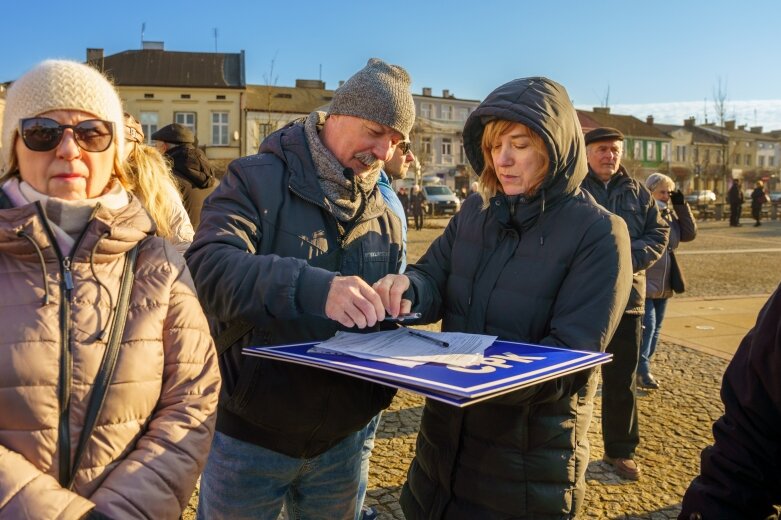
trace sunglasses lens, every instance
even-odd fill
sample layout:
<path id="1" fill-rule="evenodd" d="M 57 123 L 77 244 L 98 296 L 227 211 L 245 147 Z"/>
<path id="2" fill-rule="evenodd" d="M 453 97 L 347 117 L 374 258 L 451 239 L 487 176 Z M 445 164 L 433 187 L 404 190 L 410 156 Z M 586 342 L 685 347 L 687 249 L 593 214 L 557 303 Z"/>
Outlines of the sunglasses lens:
<path id="1" fill-rule="evenodd" d="M 30 150 L 37 151 L 47 151 L 55 148 L 62 138 L 63 130 L 57 122 L 53 120 L 44 118 L 31 118 L 23 121 L 22 126 L 22 138 L 25 144 Z"/>
<path id="2" fill-rule="evenodd" d="M 78 144 L 83 150 L 93 152 L 101 152 L 107 149 L 111 143 L 113 136 L 112 125 L 106 121 L 98 120 L 88 120 L 80 123 L 74 127 L 75 138 Z"/>
<path id="3" fill-rule="evenodd" d="M 21 133 L 23 141 L 30 150 L 42 152 L 51 150 L 57 147 L 62 140 L 65 129 L 72 128 L 76 142 L 81 149 L 90 152 L 101 152 L 106 150 L 111 144 L 113 137 L 113 127 L 110 122 L 99 120 L 89 120 L 83 121 L 74 126 L 60 124 L 55 120 L 47 118 L 29 118 L 21 121 Z"/>

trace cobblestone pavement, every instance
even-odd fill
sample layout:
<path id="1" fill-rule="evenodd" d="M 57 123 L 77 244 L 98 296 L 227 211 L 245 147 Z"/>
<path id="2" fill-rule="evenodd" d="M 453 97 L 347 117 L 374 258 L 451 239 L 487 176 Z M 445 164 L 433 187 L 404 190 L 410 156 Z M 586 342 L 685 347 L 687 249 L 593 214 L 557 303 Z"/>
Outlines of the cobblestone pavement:
<path id="1" fill-rule="evenodd" d="M 654 373 L 662 387 L 656 391 L 639 391 L 641 443 L 635 456 L 644 473 L 639 482 L 624 481 L 615 476 L 601 460 L 603 453 L 600 422 L 601 398 L 597 395 L 594 418 L 589 434 L 591 445 L 591 460 L 587 472 L 588 491 L 581 519 L 641 519 L 660 520 L 676 518 L 680 508 L 680 500 L 689 483 L 698 472 L 700 450 L 712 441 L 711 424 L 724 411 L 718 396 L 722 377 L 727 361 L 680 346 L 661 342 L 654 358 Z M 413 455 L 423 398 L 401 391 L 383 416 L 371 462 L 369 489 L 366 503 L 377 508 L 382 519 L 404 519 L 398 503 L 398 497 Z"/>
<path id="2" fill-rule="evenodd" d="M 699 454 L 703 447 L 712 442 L 711 424 L 723 411 L 719 396 L 721 378 L 727 362 L 717 357 L 662 340 L 654 357 L 654 374 L 663 386 L 659 391 L 639 392 L 641 442 L 636 456 L 644 474 L 639 482 L 623 481 L 617 478 L 601 460 L 603 454 L 600 420 L 601 401 L 598 395 L 589 435 L 592 447 L 587 476 L 588 489 L 581 519 L 645 519 L 660 520 L 676 518 L 682 496 L 689 483 L 699 470 Z M 712 297 L 770 293 L 778 286 L 781 252 L 747 252 L 748 250 L 781 248 L 781 221 L 769 221 L 758 228 L 749 227 L 731 228 L 724 222 L 700 222 L 698 237 L 694 242 L 681 245 L 679 258 L 687 278 L 687 297 Z M 413 457 L 423 398 L 401 391 L 383 415 L 372 460 L 367 503 L 376 507 L 383 519 L 404 519 L 397 500 L 409 465 Z M 410 231 L 408 244 L 410 261 L 417 259 L 447 223 L 447 219 L 429 219 L 421 232 Z M 198 493 L 197 489 L 182 518 L 192 520 Z M 725 249 L 742 250 L 740 254 L 726 254 Z M 439 330 L 435 324 L 425 328 Z"/>

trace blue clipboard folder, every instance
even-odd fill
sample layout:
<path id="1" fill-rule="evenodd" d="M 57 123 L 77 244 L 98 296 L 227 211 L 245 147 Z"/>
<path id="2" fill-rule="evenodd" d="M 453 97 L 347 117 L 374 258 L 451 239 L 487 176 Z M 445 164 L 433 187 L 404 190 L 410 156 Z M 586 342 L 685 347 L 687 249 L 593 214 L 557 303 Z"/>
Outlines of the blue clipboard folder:
<path id="1" fill-rule="evenodd" d="M 497 341 L 484 352 L 484 362 L 480 365 L 466 368 L 430 363 L 411 368 L 342 354 L 309 352 L 315 343 L 259 347 L 247 347 L 243 349 L 243 354 L 317 367 L 420 394 L 455 406 L 462 407 L 535 384 L 586 369 L 610 361 L 612 354 L 580 351 L 561 348 L 503 341 Z"/>

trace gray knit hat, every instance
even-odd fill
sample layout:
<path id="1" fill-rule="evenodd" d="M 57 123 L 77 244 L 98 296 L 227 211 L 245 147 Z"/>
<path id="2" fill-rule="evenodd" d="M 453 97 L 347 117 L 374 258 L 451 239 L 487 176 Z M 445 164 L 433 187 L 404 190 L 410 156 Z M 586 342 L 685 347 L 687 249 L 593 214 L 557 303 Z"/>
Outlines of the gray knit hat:
<path id="1" fill-rule="evenodd" d="M 401 133 L 406 141 L 408 139 L 415 120 L 415 106 L 410 90 L 411 79 L 405 69 L 396 65 L 391 65 L 377 58 L 371 58 L 365 67 L 356 73 L 335 91 L 328 114 L 347 115 L 369 120 L 389 127 Z"/>
<path id="2" fill-rule="evenodd" d="M 114 140 L 118 157 L 124 157 L 123 127 L 124 123 L 122 103 L 118 94 L 111 82 L 99 71 L 89 66 L 77 62 L 64 60 L 48 60 L 40 63 L 12 83 L 7 93 L 2 129 L 2 163 L 7 167 L 10 163 L 14 140 L 19 124 L 19 119 L 37 116 L 46 112 L 58 110 L 79 110 L 114 123 Z"/>

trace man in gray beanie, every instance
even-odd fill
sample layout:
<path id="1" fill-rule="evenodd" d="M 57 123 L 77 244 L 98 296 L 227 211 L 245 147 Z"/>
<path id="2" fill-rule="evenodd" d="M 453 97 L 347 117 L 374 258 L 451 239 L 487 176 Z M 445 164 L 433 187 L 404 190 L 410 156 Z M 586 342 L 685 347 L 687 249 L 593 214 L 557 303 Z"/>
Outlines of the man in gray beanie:
<path id="1" fill-rule="evenodd" d="M 376 183 L 385 160 L 390 160 L 397 145 L 408 139 L 415 115 L 409 76 L 403 68 L 373 59 L 336 91 L 328 113 L 316 112 L 269 135 L 261 145 L 259 154 L 234 160 L 220 185 L 204 204 L 199 229 L 186 255 L 204 311 L 211 317 L 223 378 L 216 436 L 202 477 L 198 518 L 277 518 L 282 506 L 299 518 L 354 518 L 363 445 L 369 421 L 390 404 L 394 389 L 310 367 L 241 355 L 242 346 L 320 342 L 343 330 L 375 331 L 386 312 L 371 285 L 386 274 L 400 271 L 403 225 L 384 202 Z"/>

